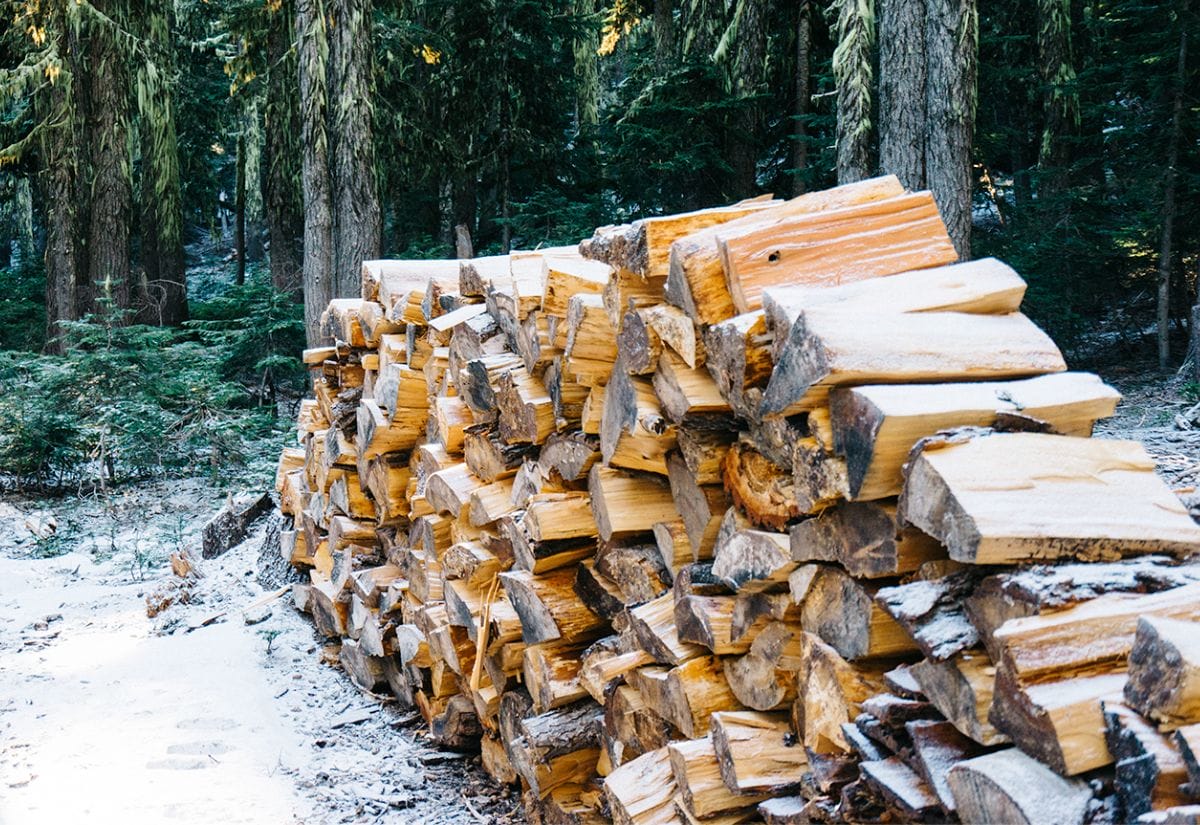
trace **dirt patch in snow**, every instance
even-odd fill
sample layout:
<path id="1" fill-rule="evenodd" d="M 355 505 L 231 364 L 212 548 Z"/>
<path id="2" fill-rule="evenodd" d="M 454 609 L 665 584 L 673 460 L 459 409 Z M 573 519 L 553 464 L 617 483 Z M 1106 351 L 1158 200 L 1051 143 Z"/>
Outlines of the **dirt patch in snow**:
<path id="1" fill-rule="evenodd" d="M 270 603 L 266 618 L 248 625 L 242 608 L 264 598 L 257 562 L 267 524 L 262 520 L 248 540 L 222 557 L 198 563 L 203 575 L 186 597 L 151 620 L 146 617 L 146 596 L 174 588 L 167 561 L 168 553 L 197 545 L 200 527 L 224 500 L 224 494 L 197 480 L 173 480 L 128 489 L 109 499 L 0 500 L 0 819 L 2 825 L 22 825 L 85 816 L 92 822 L 498 823 L 523 821 L 517 796 L 490 783 L 475 757 L 438 751 L 420 738 L 420 719 L 362 693 L 336 668 L 322 663 L 322 642 L 287 597 Z"/>

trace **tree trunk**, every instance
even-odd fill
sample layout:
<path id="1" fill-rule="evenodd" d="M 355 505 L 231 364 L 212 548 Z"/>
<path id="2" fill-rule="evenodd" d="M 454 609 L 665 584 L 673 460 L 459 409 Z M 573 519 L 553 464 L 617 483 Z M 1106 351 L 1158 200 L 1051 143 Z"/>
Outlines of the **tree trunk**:
<path id="1" fill-rule="evenodd" d="M 801 0 L 798 17 L 797 44 L 795 75 L 795 95 L 792 157 L 793 177 L 792 195 L 797 196 L 805 192 L 806 186 L 802 174 L 808 165 L 808 140 L 806 119 L 808 115 L 810 96 L 810 58 L 812 43 L 811 5 L 809 0 Z"/>
<path id="2" fill-rule="evenodd" d="M 38 174 L 42 201 L 46 204 L 44 261 L 46 273 L 46 348 L 48 352 L 62 352 L 60 322 L 78 319 L 81 305 L 81 283 L 85 277 L 86 258 L 82 245 L 82 226 L 86 216 L 86 207 L 81 198 L 82 189 L 78 176 L 85 161 L 87 148 L 81 114 L 76 107 L 82 96 L 82 73 L 77 32 L 62 24 L 60 52 L 67 67 L 71 69 L 64 82 L 50 86 L 46 112 L 38 112 L 41 118 L 53 118 L 59 125 L 43 133 L 41 144 L 44 162 Z"/>
<path id="3" fill-rule="evenodd" d="M 756 192 L 757 137 L 761 129 L 763 115 L 761 103 L 750 99 L 763 91 L 765 76 L 767 37 L 765 0 L 740 0 L 737 27 L 737 48 L 734 63 L 734 87 L 741 101 L 741 110 L 737 119 L 738 127 L 734 145 L 734 197 L 749 197 Z"/>
<path id="4" fill-rule="evenodd" d="M 304 254 L 302 268 L 305 303 L 305 322 L 309 346 L 317 346 L 322 340 L 319 325 L 320 316 L 334 295 L 332 210 L 328 138 L 326 129 L 327 89 L 326 69 L 329 57 L 324 0 L 297 0 L 296 27 L 300 100 L 302 155 L 302 179 L 304 210 Z"/>
<path id="5" fill-rule="evenodd" d="M 1170 361 L 1169 323 L 1171 270 L 1173 253 L 1173 232 L 1176 213 L 1177 166 L 1179 161 L 1179 146 L 1182 134 L 1183 100 L 1187 67 L 1188 31 L 1183 27 L 1180 35 L 1175 88 L 1172 106 L 1172 122 L 1165 175 L 1162 213 L 1162 222 L 1157 279 L 1157 335 L 1159 368 L 1164 370 L 1168 368 Z"/>
<path id="6" fill-rule="evenodd" d="M 351 297 L 359 293 L 362 261 L 380 256 L 381 217 L 375 169 L 375 154 L 373 138 L 372 25 L 372 0 L 332 0 L 333 31 L 330 41 L 330 116 L 333 156 L 334 257 L 333 262 L 334 297 Z"/>
<path id="7" fill-rule="evenodd" d="M 725 5 L 719 0 L 691 0 L 683 9 L 683 25 L 684 35 L 682 47 L 683 57 L 696 62 L 710 62 L 720 34 L 725 28 L 723 9 Z"/>
<path id="8" fill-rule="evenodd" d="M 171 85 L 175 72 L 175 45 L 173 41 L 173 4 L 167 0 L 149 0 L 141 10 L 141 25 L 145 38 L 153 47 L 139 66 L 138 84 L 145 91 L 138 99 L 141 116 L 142 171 L 141 176 L 141 257 L 145 275 L 145 294 L 140 296 L 137 319 L 139 323 L 177 325 L 188 319 L 185 264 L 182 235 L 182 203 L 177 136 Z"/>
<path id="9" fill-rule="evenodd" d="M 293 47 L 295 43 L 295 2 L 284 0 L 277 11 L 269 12 L 267 49 L 270 63 L 264 111 L 264 151 L 265 173 L 262 177 L 263 198 L 270 245 L 270 269 L 274 289 L 299 295 L 302 290 L 302 273 L 304 218 L 303 196 L 300 185 L 301 170 L 299 137 L 300 131 L 296 57 Z"/>
<path id="10" fill-rule="evenodd" d="M 590 18 L 596 13 L 596 0 L 574 0 L 574 12 L 578 17 L 589 19 L 588 25 L 581 28 L 573 44 L 574 68 L 576 83 L 576 131 L 581 132 L 594 130 L 599 118 L 599 69 L 597 56 L 598 40 L 597 33 Z M 656 27 L 655 32 L 657 57 L 658 33 Z"/>
<path id="11" fill-rule="evenodd" d="M 129 78 L 124 55 L 111 23 L 97 21 L 88 32 L 90 57 L 86 81 L 91 111 L 88 128 L 90 133 L 91 204 L 87 238 L 88 274 L 91 290 L 85 309 L 103 314 L 111 312 L 114 322 L 125 323 L 127 317 L 116 314 L 133 308 L 135 293 L 130 266 L 129 228 L 132 205 L 132 187 L 128 152 L 129 110 Z M 93 4 L 104 14 L 121 16 L 112 0 L 98 1 Z"/>
<path id="12" fill-rule="evenodd" d="M 870 174 L 871 113 L 872 93 L 872 53 L 875 37 L 875 24 L 873 0 L 839 0 L 837 26 L 838 43 L 833 56 L 833 68 L 837 90 L 837 168 L 839 185 L 866 179 Z"/>
<path id="13" fill-rule="evenodd" d="M 13 230 L 19 264 L 24 269 L 32 266 L 35 253 L 34 246 L 33 210 L 32 187 L 30 177 L 21 174 L 15 178 L 13 200 Z"/>
<path id="14" fill-rule="evenodd" d="M 879 30 L 880 54 L 879 102 L 879 148 L 881 172 L 895 174 L 907 189 L 918 190 L 926 188 L 926 97 L 925 0 L 881 0 Z"/>
<path id="15" fill-rule="evenodd" d="M 236 285 L 241 286 L 245 283 L 246 259 L 246 143 L 245 134 L 239 134 L 237 144 L 236 182 L 235 207 L 235 254 L 237 261 L 236 276 L 235 281 Z"/>
<path id="16" fill-rule="evenodd" d="M 1070 0 L 1039 0 L 1038 46 L 1041 78 L 1043 83 L 1043 106 L 1044 122 L 1039 153 L 1039 163 L 1044 173 L 1040 182 L 1041 194 L 1052 195 L 1060 193 L 1066 188 L 1068 159 L 1064 137 L 1069 126 L 1079 119 L 1078 95 L 1073 88 L 1075 73 L 1072 60 Z"/>
<path id="17" fill-rule="evenodd" d="M 928 0 L 926 7 L 926 37 L 927 73 L 926 96 L 927 122 L 925 164 L 928 187 L 933 193 L 961 261 L 969 259 L 972 211 L 972 145 L 977 97 L 978 18 L 975 0 Z"/>
<path id="18" fill-rule="evenodd" d="M 656 73 L 660 77 L 664 75 L 667 70 L 674 55 L 675 45 L 675 31 L 673 15 L 673 0 L 654 0 L 653 21 Z"/>

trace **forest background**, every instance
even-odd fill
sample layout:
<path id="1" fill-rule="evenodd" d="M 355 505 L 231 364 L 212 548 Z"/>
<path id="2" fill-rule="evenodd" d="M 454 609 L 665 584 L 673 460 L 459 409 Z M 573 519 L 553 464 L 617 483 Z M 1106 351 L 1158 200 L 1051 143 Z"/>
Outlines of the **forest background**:
<path id="1" fill-rule="evenodd" d="M 1200 67 L 1196 8 L 1186 0 L 346 0 L 0 0 L 0 485 L 57 489 L 102 488 L 128 479 L 205 468 L 222 479 L 274 451 L 263 442 L 285 438 L 287 405 L 305 386 L 298 354 L 330 296 L 355 294 L 360 260 L 377 257 L 460 257 L 576 242 L 604 224 L 722 204 L 766 193 L 786 197 L 887 171 L 912 189 L 933 189 L 962 257 L 1000 256 L 1031 284 L 1025 309 L 1066 347 L 1074 364 L 1101 364 L 1162 376 L 1196 396 L 1197 271 L 1200 266 Z"/>

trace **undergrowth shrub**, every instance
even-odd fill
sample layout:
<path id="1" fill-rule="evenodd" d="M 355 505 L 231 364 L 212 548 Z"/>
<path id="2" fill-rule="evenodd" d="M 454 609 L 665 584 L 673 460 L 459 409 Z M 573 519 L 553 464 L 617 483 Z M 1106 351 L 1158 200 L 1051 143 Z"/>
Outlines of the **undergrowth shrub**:
<path id="1" fill-rule="evenodd" d="M 217 480 L 271 451 L 263 439 L 277 440 L 285 425 L 276 415 L 279 393 L 293 393 L 303 385 L 304 369 L 295 355 L 303 346 L 302 307 L 267 286 L 253 283 L 192 308 L 197 319 L 181 329 L 116 324 L 110 319 L 94 318 L 63 324 L 66 346 L 64 355 L 38 355 L 21 351 L 0 352 L 0 481 L 10 486 L 55 489 L 76 485 L 104 486 L 126 480 L 162 474 L 208 472 Z"/>

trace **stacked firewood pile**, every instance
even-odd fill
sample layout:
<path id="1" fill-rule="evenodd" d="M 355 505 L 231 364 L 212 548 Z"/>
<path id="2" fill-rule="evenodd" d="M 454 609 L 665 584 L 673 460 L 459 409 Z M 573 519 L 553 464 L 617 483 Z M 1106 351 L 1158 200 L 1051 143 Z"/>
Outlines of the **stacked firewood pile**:
<path id="1" fill-rule="evenodd" d="M 982 821 L 1079 823 L 1128 819 L 1187 802 L 1200 783 L 1193 743 L 1200 748 L 1200 657 L 1186 642 L 1200 617 L 1200 565 L 1180 562 L 1200 548 L 1200 532 L 1138 443 L 1089 438 L 1095 420 L 1111 415 L 1119 396 L 1094 375 L 1069 372 L 1056 345 L 1019 311 L 1026 284 L 996 259 L 959 264 L 932 198 L 883 177 L 781 202 L 763 199 L 604 229 L 575 246 L 460 261 L 373 261 L 364 265 L 362 299 L 334 300 L 324 318 L 329 345 L 305 352 L 315 383 L 298 421 L 301 446 L 283 451 L 277 480 L 283 512 L 295 518 L 282 552 L 311 578 L 294 593 L 322 635 L 340 640 L 340 662 L 358 685 L 416 705 L 437 745 L 476 749 L 497 781 L 521 783 L 529 817 L 552 823 Z"/>

